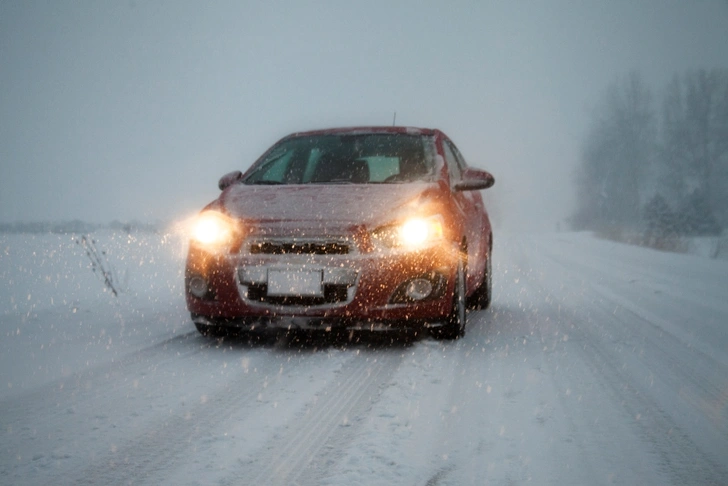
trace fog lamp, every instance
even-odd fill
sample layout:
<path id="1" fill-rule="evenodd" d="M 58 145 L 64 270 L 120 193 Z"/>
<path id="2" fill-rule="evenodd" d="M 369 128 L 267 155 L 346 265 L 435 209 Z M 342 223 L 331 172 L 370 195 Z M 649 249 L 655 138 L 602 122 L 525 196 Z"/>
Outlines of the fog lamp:
<path id="1" fill-rule="evenodd" d="M 432 284 L 428 279 L 418 278 L 410 281 L 407 285 L 405 292 L 406 296 L 413 300 L 421 300 L 427 298 L 432 292 L 433 288 Z"/>
<path id="2" fill-rule="evenodd" d="M 190 293 L 196 297 L 201 298 L 207 294 L 208 290 L 208 286 L 206 280 L 200 276 L 193 276 L 189 281 L 189 289 Z"/>

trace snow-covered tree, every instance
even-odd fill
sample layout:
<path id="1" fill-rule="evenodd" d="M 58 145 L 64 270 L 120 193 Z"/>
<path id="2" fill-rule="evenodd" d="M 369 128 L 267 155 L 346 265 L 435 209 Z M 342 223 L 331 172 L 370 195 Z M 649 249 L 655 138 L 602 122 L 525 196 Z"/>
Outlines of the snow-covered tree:
<path id="1" fill-rule="evenodd" d="M 669 204 L 666 201 L 660 194 L 656 194 L 645 206 L 643 211 L 644 237 L 644 243 L 648 246 L 659 248 L 664 248 L 668 245 L 668 241 L 676 237 L 679 231 L 679 221 Z"/>
<path id="2" fill-rule="evenodd" d="M 710 71 L 702 70 L 688 72 L 683 77 L 675 76 L 668 87 L 663 107 L 662 130 L 662 147 L 659 159 L 660 183 L 682 209 L 681 212 L 692 218 L 703 217 L 706 222 L 712 218 L 719 227 L 728 227 L 728 70 L 715 69 Z M 687 225 L 686 230 L 693 232 L 693 228 Z M 693 208 L 689 208 L 689 204 L 698 204 Z"/>
<path id="3" fill-rule="evenodd" d="M 594 113 L 583 147 L 581 164 L 577 173 L 577 198 L 578 208 L 572 220 L 576 228 L 595 229 L 607 227 L 636 228 L 640 221 L 640 209 L 646 196 L 647 179 L 650 164 L 655 152 L 656 140 L 656 126 L 651 94 L 637 73 L 632 74 L 610 85 Z"/>
<path id="4" fill-rule="evenodd" d="M 696 191 L 688 197 L 683 200 L 681 206 L 678 210 L 678 228 L 681 234 L 693 236 L 697 236 L 716 235 L 721 233 L 722 228 L 715 216 L 714 211 L 707 197 L 705 192 Z"/>

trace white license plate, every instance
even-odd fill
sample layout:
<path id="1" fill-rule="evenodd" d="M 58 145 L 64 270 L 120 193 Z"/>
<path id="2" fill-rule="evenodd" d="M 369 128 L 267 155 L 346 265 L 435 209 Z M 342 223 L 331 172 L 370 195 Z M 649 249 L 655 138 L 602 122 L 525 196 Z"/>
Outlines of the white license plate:
<path id="1" fill-rule="evenodd" d="M 323 296 L 322 275 L 322 270 L 283 270 L 269 269 L 268 274 L 267 295 L 272 296 L 303 296 L 310 297 Z"/>

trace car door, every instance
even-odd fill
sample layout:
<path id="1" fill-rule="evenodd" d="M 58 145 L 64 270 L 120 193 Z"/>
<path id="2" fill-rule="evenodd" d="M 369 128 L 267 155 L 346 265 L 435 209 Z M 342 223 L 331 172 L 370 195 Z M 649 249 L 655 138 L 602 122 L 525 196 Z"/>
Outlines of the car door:
<path id="1" fill-rule="evenodd" d="M 463 171 L 468 166 L 454 143 L 448 139 L 443 139 L 443 149 L 450 177 L 451 194 L 463 222 L 465 235 L 468 245 L 467 285 L 469 290 L 476 288 L 481 279 L 484 268 L 482 264 L 484 254 L 487 250 L 486 245 L 486 235 L 484 229 L 484 207 L 482 197 L 479 191 L 458 191 L 454 189 L 456 183 L 461 180 Z"/>

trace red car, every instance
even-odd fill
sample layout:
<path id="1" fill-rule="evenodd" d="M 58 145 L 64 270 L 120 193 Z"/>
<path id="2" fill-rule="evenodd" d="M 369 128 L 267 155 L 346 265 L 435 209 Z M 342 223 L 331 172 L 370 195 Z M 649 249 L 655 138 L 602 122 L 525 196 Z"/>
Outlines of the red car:
<path id="1" fill-rule="evenodd" d="M 357 127 L 294 133 L 278 141 L 245 172 L 235 171 L 220 178 L 221 195 L 201 212 L 195 223 L 187 260 L 185 282 L 187 305 L 197 329 L 204 335 L 220 335 L 232 330 L 299 329 L 347 329 L 376 330 L 404 328 L 429 331 L 437 338 L 454 339 L 464 334 L 467 308 L 487 308 L 491 299 L 491 274 L 492 228 L 479 190 L 492 186 L 495 180 L 489 172 L 469 167 L 451 140 L 440 130 L 398 127 Z"/>

